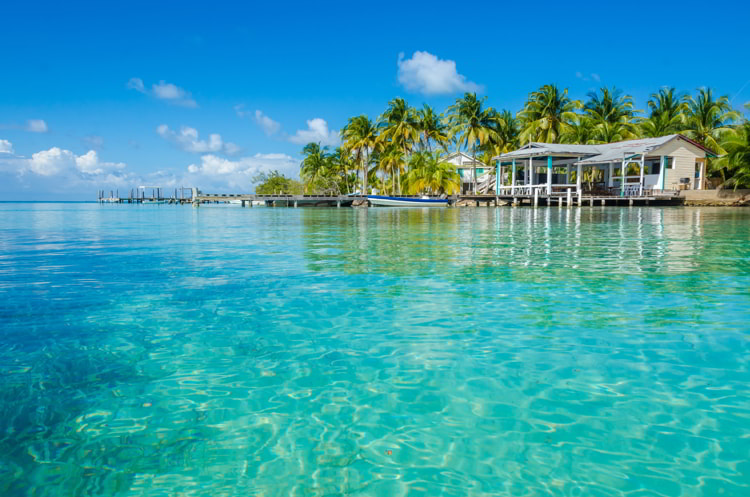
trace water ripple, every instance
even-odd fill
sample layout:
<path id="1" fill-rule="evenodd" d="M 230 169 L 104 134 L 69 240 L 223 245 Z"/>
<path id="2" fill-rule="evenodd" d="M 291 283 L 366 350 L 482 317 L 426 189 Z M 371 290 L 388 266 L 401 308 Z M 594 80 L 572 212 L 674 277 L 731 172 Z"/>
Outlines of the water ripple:
<path id="1" fill-rule="evenodd" d="M 740 209 L 683 208 L 469 209 L 245 209 L 225 207 L 109 206 L 78 204 L 0 204 L 0 494 L 11 496 L 325 496 L 340 495 L 429 496 L 745 496 L 750 494 L 750 342 L 746 324 L 750 309 L 750 212 Z"/>

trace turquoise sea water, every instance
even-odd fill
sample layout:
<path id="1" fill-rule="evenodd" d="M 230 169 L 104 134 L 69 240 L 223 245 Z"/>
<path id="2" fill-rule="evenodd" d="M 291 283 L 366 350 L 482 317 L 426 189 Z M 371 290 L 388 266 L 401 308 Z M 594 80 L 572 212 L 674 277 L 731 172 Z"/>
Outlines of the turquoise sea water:
<path id="1" fill-rule="evenodd" d="M 750 496 L 750 210 L 697 208 L 623 208 L 309 209 L 68 204 L 0 204 L 0 495 L 7 496 L 608 496 Z"/>

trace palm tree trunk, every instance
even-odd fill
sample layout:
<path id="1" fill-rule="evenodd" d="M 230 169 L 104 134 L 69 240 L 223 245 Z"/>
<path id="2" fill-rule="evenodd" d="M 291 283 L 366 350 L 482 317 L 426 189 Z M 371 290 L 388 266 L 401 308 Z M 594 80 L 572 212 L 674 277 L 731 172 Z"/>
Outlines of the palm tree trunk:
<path id="1" fill-rule="evenodd" d="M 473 194 L 476 195 L 477 193 L 477 185 L 476 164 L 476 158 L 475 147 L 472 147 L 472 155 L 473 183 Z"/>
<path id="2" fill-rule="evenodd" d="M 407 151 L 405 142 L 403 147 L 404 151 L 404 164 L 406 167 L 407 161 Z M 399 166 L 399 193 L 401 193 L 400 176 L 400 163 Z"/>
<path id="3" fill-rule="evenodd" d="M 368 176 L 368 166 L 369 160 L 368 153 L 366 150 L 363 156 L 363 194 L 367 196 Z"/>

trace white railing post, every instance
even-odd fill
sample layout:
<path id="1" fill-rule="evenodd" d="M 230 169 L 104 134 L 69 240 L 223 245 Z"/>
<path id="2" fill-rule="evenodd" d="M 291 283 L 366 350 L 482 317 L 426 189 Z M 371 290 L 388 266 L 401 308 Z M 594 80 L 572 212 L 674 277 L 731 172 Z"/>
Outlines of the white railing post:
<path id="1" fill-rule="evenodd" d="M 553 160 L 552 156 L 548 156 L 547 159 L 547 195 L 550 196 L 552 192 L 552 184 L 553 164 Z"/>
<path id="2" fill-rule="evenodd" d="M 567 206 L 570 207 L 571 205 L 572 197 L 572 193 L 571 188 L 567 188 Z"/>
<path id="3" fill-rule="evenodd" d="M 641 154 L 640 165 L 640 179 L 639 196 L 643 196 L 644 183 L 645 161 L 645 154 L 643 153 Z"/>

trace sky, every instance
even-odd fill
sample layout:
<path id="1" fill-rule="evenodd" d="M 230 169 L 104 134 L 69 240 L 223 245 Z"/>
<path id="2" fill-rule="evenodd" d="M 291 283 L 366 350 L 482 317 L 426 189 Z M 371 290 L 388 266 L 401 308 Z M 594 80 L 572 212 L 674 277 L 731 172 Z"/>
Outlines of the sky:
<path id="1" fill-rule="evenodd" d="M 366 114 L 377 119 L 391 99 L 400 96 L 416 107 L 427 103 L 442 111 L 467 90 L 487 97 L 487 106 L 518 112 L 530 92 L 549 82 L 568 89 L 571 96 L 582 100 L 590 90 L 613 85 L 634 97 L 637 109 L 645 109 L 648 96 L 666 84 L 693 94 L 699 86 L 710 86 L 717 94 L 728 95 L 737 110 L 750 100 L 750 75 L 746 47 L 750 4 L 743 1 L 713 3 L 633 1 L 625 6 L 608 2 L 444 2 L 245 2 L 238 4 L 217 2 L 7 2 L 0 11 L 0 200 L 96 200 L 97 190 L 118 190 L 121 196 L 139 185 L 158 185 L 167 190 L 195 186 L 208 193 L 253 192 L 252 178 L 260 171 L 276 170 L 297 177 L 302 146 L 311 140 L 335 147 L 340 129 L 352 115 Z"/>

